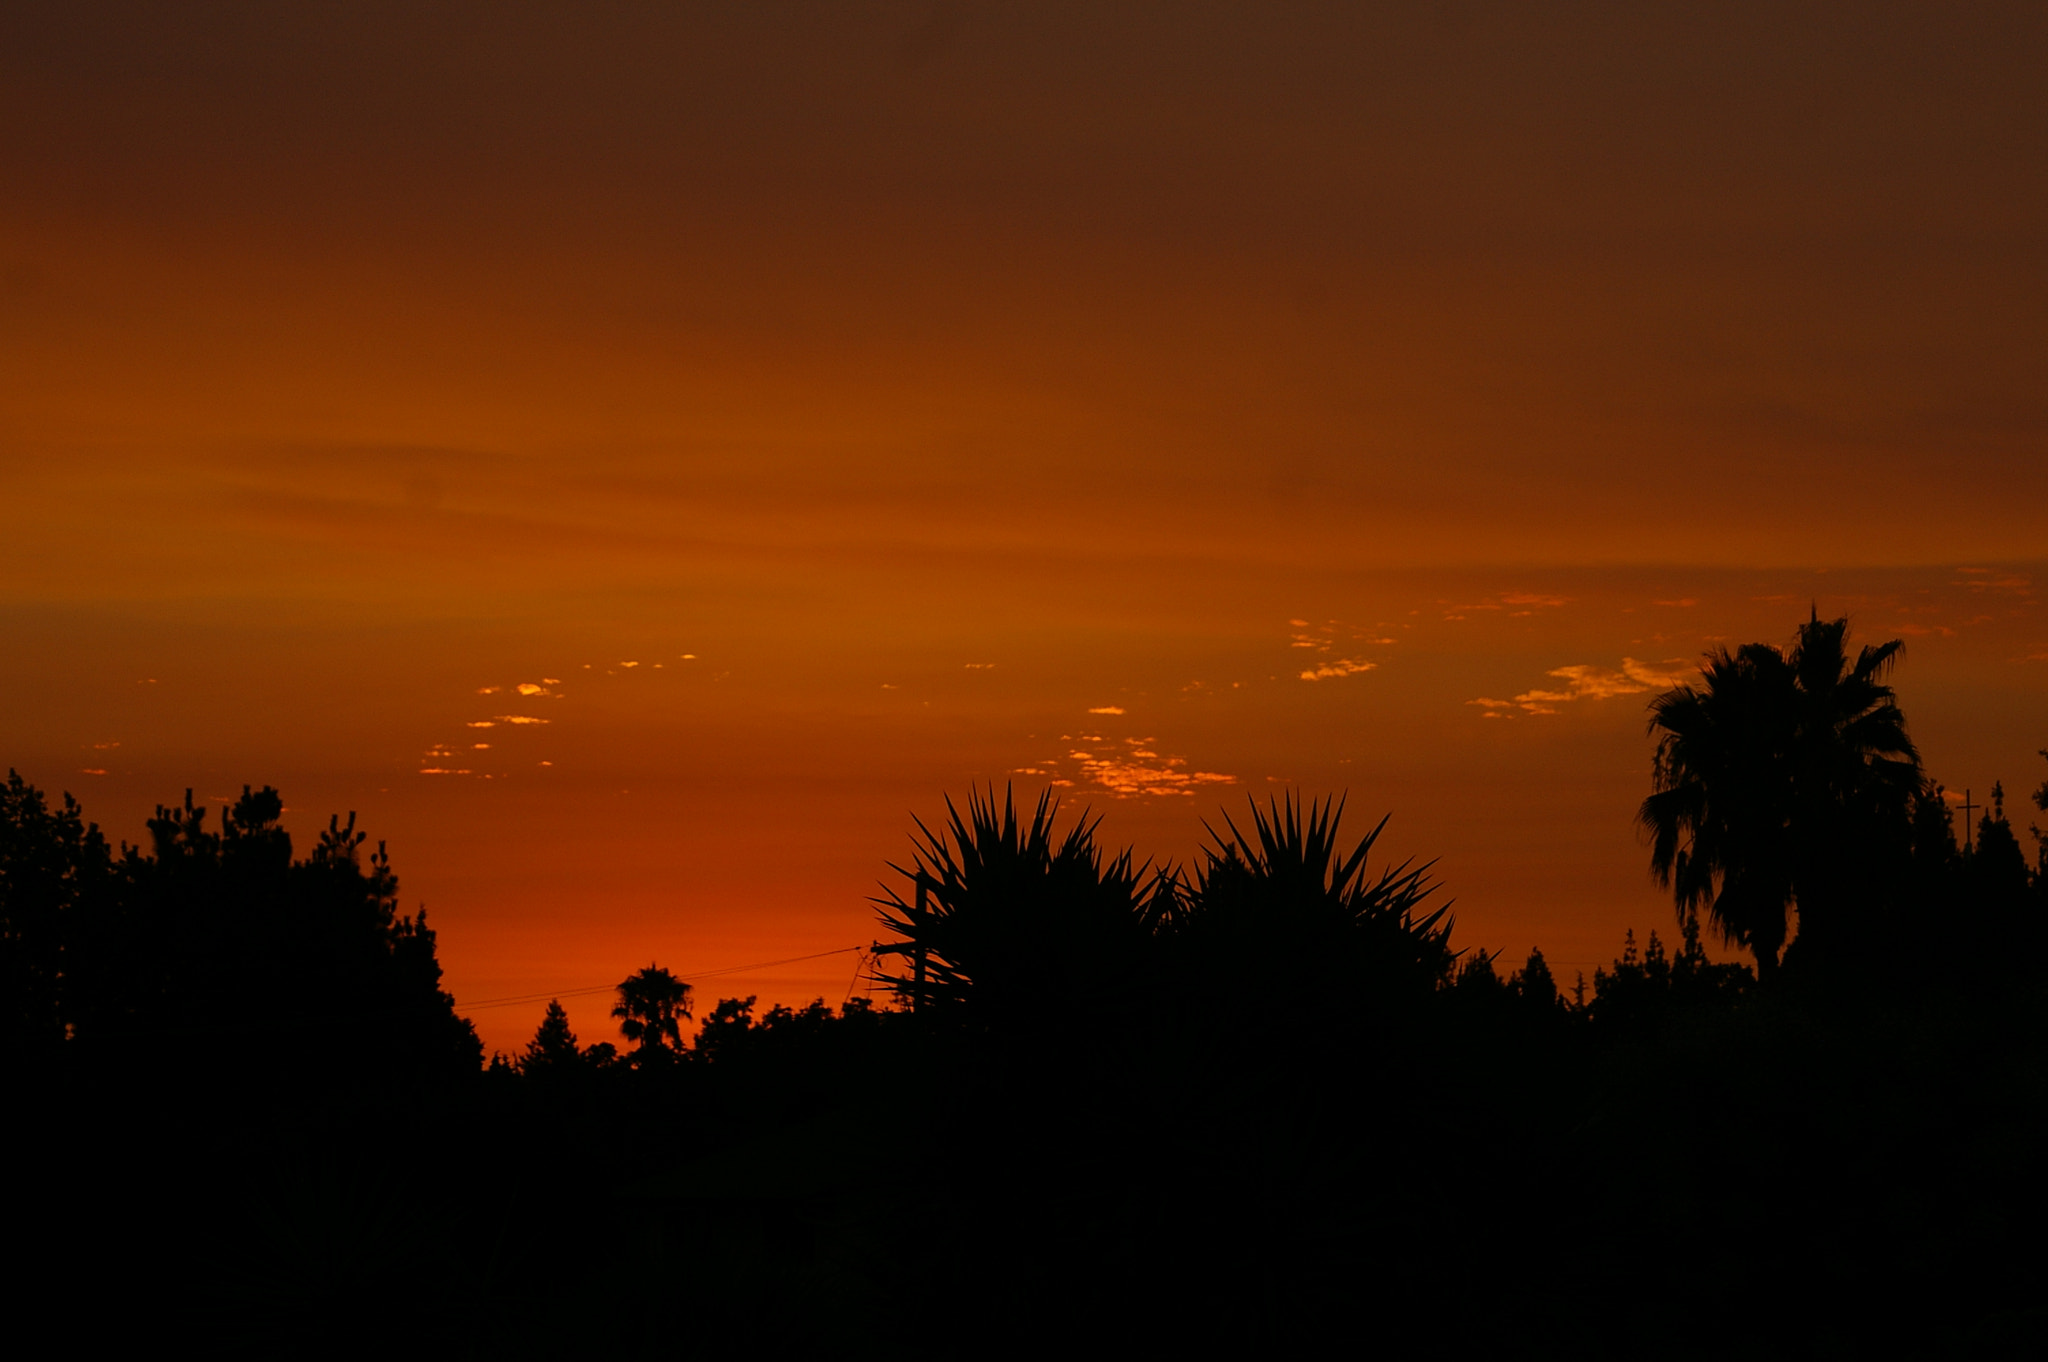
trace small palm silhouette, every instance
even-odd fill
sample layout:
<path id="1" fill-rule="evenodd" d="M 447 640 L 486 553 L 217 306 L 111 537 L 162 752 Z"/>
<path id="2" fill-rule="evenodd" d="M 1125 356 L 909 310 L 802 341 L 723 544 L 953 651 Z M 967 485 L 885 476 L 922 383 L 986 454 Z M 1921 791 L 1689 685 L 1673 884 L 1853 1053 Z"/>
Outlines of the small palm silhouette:
<path id="1" fill-rule="evenodd" d="M 681 1048 L 680 1021 L 692 1017 L 690 1006 L 692 988 L 665 969 L 652 964 L 621 982 L 617 990 L 619 1001 L 612 1011 L 613 1017 L 619 1020 L 621 1035 L 641 1053 L 651 1051 L 678 1052 Z"/>

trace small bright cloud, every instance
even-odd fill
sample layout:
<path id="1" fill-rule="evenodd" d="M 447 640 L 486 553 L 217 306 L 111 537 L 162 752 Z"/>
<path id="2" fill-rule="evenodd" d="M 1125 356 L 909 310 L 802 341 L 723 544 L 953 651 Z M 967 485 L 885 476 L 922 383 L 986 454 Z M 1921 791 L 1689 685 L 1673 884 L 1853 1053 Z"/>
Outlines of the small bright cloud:
<path id="1" fill-rule="evenodd" d="M 698 656 L 693 653 L 687 653 L 680 655 L 682 660 L 695 660 Z"/>
<path id="2" fill-rule="evenodd" d="M 1096 744 L 1092 748 L 1072 747 L 1064 757 L 1046 757 L 1027 767 L 1016 768 L 1011 774 L 1042 776 L 1054 787 L 1090 786 L 1118 798 L 1187 795 L 1206 785 L 1236 783 L 1237 777 L 1217 772 L 1190 770 L 1187 758 L 1163 755 L 1153 748 L 1151 738 L 1109 740 L 1096 735 L 1079 735 L 1081 742 Z M 1066 761 L 1076 764 L 1078 780 L 1060 774 Z"/>
<path id="3" fill-rule="evenodd" d="M 478 688 L 476 693 L 482 695 L 487 695 L 499 693 L 502 688 L 495 685 Z"/>
<path id="4" fill-rule="evenodd" d="M 1666 688 L 1686 682 L 1697 674 L 1697 666 L 1677 659 L 1655 664 L 1640 662 L 1634 659 L 1625 657 L 1622 662 L 1622 669 L 1626 675 L 1653 688 Z"/>
<path id="5" fill-rule="evenodd" d="M 1375 669 L 1378 664 L 1368 661 L 1349 659 L 1339 659 L 1333 662 L 1321 664 L 1312 670 L 1305 670 L 1300 673 L 1300 680 L 1311 681 L 1359 674 Z"/>
<path id="6" fill-rule="evenodd" d="M 494 720 L 484 720 L 482 721 L 471 721 L 467 722 L 466 726 L 472 728 L 491 728 L 497 726 Z"/>
<path id="7" fill-rule="evenodd" d="M 627 668 L 634 668 L 640 664 L 636 661 L 622 661 L 617 665 Z"/>
<path id="8" fill-rule="evenodd" d="M 1123 715 L 1126 711 L 1120 706 L 1101 706 L 1099 707 L 1092 707 L 1086 712 L 1097 715 Z"/>
<path id="9" fill-rule="evenodd" d="M 1590 665 L 1575 665 L 1552 670 L 1546 674 L 1568 681 L 1571 687 L 1570 692 L 1560 695 L 1546 694 L 1546 698 L 1554 700 L 1585 698 L 1605 699 L 1620 695 L 1639 693 L 1649 688 L 1625 673 Z"/>
<path id="10" fill-rule="evenodd" d="M 108 773 L 105 768 L 81 768 L 81 773 L 89 775 L 102 776 Z"/>
<path id="11" fill-rule="evenodd" d="M 1951 584 L 1966 587 L 1979 592 L 1996 592 L 2023 596 L 2031 594 L 2031 580 L 2025 576 L 2012 573 L 1997 573 L 1990 569 L 1974 568 L 1960 568 L 1959 573 L 1964 574 Z"/>
<path id="12" fill-rule="evenodd" d="M 1488 717 L 1499 717 L 1516 707 L 1528 714 L 1557 714 L 1557 706 L 1584 699 L 1601 700 L 1669 688 L 1697 675 L 1696 668 L 1677 659 L 1662 663 L 1647 663 L 1625 657 L 1619 670 L 1588 664 L 1575 664 L 1550 670 L 1546 675 L 1568 682 L 1568 689 L 1537 688 L 1517 694 L 1511 702 L 1482 698 L 1465 703 L 1481 708 Z"/>
<path id="13" fill-rule="evenodd" d="M 495 717 L 497 722 L 515 725 L 543 725 L 549 723 L 548 719 L 533 716 L 517 715 L 500 715 Z"/>

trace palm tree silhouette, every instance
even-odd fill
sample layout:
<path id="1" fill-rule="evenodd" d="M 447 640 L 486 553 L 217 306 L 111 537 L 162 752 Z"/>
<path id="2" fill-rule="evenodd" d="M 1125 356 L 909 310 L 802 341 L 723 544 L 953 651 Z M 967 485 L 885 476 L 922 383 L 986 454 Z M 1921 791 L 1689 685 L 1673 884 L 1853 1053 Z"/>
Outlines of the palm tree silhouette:
<path id="1" fill-rule="evenodd" d="M 1708 653 L 1701 686 L 1678 685 L 1652 701 L 1648 731 L 1659 739 L 1653 766 L 1653 792 L 1641 805 L 1637 820 L 1652 842 L 1652 872 L 1673 894 L 1680 917 L 1704 904 L 1724 939 L 1752 951 L 1762 980 L 1775 972 L 1796 904 L 1800 933 L 1837 951 L 1844 922 L 1860 895 L 1870 893 L 1886 830 L 1910 817 L 1911 799 L 1922 783 L 1919 760 L 1886 676 L 1903 648 L 1900 640 L 1861 649 L 1852 664 L 1847 654 L 1847 619 L 1822 622 L 1814 612 L 1788 655 L 1767 643 Z"/>
<path id="2" fill-rule="evenodd" d="M 681 1051 L 680 1020 L 690 1018 L 691 986 L 653 963 L 631 976 L 617 987 L 618 1001 L 611 1014 L 620 1021 L 621 1036 L 636 1046 L 636 1055 L 646 1056 L 653 1052 L 674 1054 Z"/>

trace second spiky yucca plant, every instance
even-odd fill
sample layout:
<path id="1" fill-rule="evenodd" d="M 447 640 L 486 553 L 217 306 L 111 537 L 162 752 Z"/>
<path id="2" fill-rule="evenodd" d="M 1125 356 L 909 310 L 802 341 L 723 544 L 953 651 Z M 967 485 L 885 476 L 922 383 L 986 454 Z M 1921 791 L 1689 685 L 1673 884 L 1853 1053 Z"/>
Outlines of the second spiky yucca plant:
<path id="1" fill-rule="evenodd" d="M 1383 819 L 1346 854 L 1339 843 L 1342 800 L 1300 803 L 1291 795 L 1261 810 L 1254 801 L 1250 836 L 1225 817 L 1226 834 L 1209 829 L 1212 840 L 1184 905 L 1171 924 L 1182 970 L 1229 988 L 1245 1004 L 1269 1005 L 1276 994 L 1379 1002 L 1431 993 L 1448 979 L 1457 955 L 1448 944 L 1453 923 L 1448 904 L 1426 906 L 1439 887 L 1428 877 L 1434 862 L 1416 865 L 1410 860 L 1370 874 L 1367 860 L 1388 820 Z"/>

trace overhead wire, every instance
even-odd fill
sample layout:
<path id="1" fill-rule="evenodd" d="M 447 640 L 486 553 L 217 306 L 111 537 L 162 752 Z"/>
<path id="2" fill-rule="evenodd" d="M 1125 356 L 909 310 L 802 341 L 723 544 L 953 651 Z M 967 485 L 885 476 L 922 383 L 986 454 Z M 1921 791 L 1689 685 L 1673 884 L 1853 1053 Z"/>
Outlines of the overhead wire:
<path id="1" fill-rule="evenodd" d="M 610 993 L 618 987 L 614 983 L 465 1002 L 458 1001 L 456 1005 L 458 1011 L 527 1004 L 571 997 Z M 751 972 L 854 952 L 865 952 L 867 947 L 857 945 L 806 955 L 752 964 L 733 966 L 676 976 L 682 983 Z"/>

